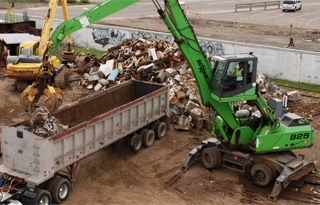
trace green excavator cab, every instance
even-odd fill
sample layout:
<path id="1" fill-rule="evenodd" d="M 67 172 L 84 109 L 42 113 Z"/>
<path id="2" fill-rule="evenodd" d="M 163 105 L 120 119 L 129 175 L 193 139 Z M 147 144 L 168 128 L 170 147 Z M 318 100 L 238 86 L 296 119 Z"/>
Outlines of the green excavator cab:
<path id="1" fill-rule="evenodd" d="M 237 97 L 242 96 L 255 95 L 256 82 L 257 62 L 257 57 L 250 54 L 240 54 L 236 55 L 228 55 L 216 56 L 213 58 L 214 62 L 214 66 L 212 70 L 211 79 L 212 86 L 211 91 L 220 98 L 230 97 L 237 96 Z"/>

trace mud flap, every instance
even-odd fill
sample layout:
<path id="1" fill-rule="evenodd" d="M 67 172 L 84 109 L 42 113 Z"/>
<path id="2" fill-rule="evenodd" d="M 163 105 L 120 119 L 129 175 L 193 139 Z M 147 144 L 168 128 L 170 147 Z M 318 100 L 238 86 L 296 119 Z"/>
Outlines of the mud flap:
<path id="1" fill-rule="evenodd" d="M 294 157 L 286 155 L 282 155 L 277 159 L 272 161 L 281 166 L 283 168 L 282 171 L 276 180 L 275 184 L 271 193 L 269 196 L 270 199 L 275 200 L 280 193 L 282 189 L 286 188 L 291 182 L 297 180 L 311 172 L 316 171 L 316 169 L 314 163 L 309 161 L 298 159 Z"/>

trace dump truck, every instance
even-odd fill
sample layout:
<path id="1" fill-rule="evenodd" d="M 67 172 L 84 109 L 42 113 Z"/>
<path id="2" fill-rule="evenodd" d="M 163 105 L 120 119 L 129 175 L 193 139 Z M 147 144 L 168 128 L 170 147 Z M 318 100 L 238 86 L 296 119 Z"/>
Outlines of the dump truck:
<path id="1" fill-rule="evenodd" d="M 60 109 L 54 116 L 58 120 L 70 128 L 49 137 L 42 137 L 31 132 L 29 126 L 29 120 L 10 126 L 2 128 L 3 156 L 3 163 L 0 167 L 1 203 L 18 202 L 29 204 L 51 204 L 52 199 L 54 203 L 61 203 L 67 200 L 71 187 L 71 182 L 78 163 L 83 159 L 110 145 L 113 145 L 121 140 L 126 141 L 133 152 L 138 152 L 142 146 L 151 147 L 156 138 L 161 139 L 166 135 L 170 113 L 169 108 L 169 90 L 168 86 L 133 80 L 131 80 L 83 98 L 72 104 Z"/>

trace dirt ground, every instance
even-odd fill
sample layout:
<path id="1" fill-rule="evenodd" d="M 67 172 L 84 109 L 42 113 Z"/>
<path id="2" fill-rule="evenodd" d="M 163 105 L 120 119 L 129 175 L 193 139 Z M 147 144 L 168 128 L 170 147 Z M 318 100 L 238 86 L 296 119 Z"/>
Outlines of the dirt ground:
<path id="1" fill-rule="evenodd" d="M 109 147 L 81 161 L 77 169 L 73 186 L 73 191 L 65 204 L 200 204 L 225 204 L 254 203 L 270 203 L 265 193 L 259 193 L 249 200 L 245 196 L 242 183 L 240 181 L 244 175 L 225 168 L 220 168 L 212 170 L 206 170 L 199 161 L 193 165 L 186 171 L 180 170 L 190 150 L 212 134 L 204 130 L 178 131 L 172 127 L 165 138 L 156 141 L 152 148 L 144 148 L 137 154 L 132 153 L 126 145 L 115 151 Z M 15 81 L 4 76 L 4 71 L 0 71 L 0 77 L 0 126 L 6 126 L 28 118 L 27 114 L 20 108 L 19 101 L 20 93 L 15 90 Z M 320 111 L 319 100 L 313 100 L 309 98 L 304 98 L 295 104 L 291 105 L 293 111 L 306 117 L 313 117 L 312 125 L 316 129 L 315 144 L 311 149 L 297 151 L 296 153 L 305 154 L 308 160 L 314 160 L 318 168 L 318 158 L 320 154 L 319 130 L 320 126 Z M 91 93 L 87 90 L 82 88 L 77 82 L 73 82 L 68 88 L 63 90 L 66 97 L 63 106 L 68 104 L 81 97 Z M 283 199 L 280 194 L 279 200 L 271 203 L 279 204 L 299 204 L 299 202 Z"/>
<path id="2" fill-rule="evenodd" d="M 196 163 L 186 171 L 181 170 L 182 165 L 190 150 L 204 139 L 211 137 L 210 133 L 204 130 L 178 131 L 171 128 L 166 137 L 157 141 L 151 148 L 143 149 L 137 154 L 131 153 L 128 147 L 122 147 L 117 151 L 107 148 L 83 160 L 78 166 L 73 184 L 73 191 L 65 204 L 238 204 L 244 201 L 243 186 L 239 181 L 244 176 L 226 168 L 221 168 L 209 171 L 202 167 L 200 163 Z M 220 39 L 284 47 L 288 44 L 288 32 L 286 28 L 218 22 L 195 19 L 192 22 L 197 35 Z M 4 71 L 0 71 L 0 126 L 7 126 L 28 118 L 27 114 L 23 111 L 19 104 L 20 93 L 15 90 L 15 81 L 5 77 Z M 296 153 L 305 154 L 307 160 L 314 160 L 317 167 L 320 154 L 319 130 L 320 126 L 320 108 L 318 99 L 307 98 L 303 97 L 300 101 L 291 105 L 291 111 L 304 116 L 313 118 L 312 124 L 315 129 L 315 145 L 310 149 L 297 151 Z M 315 40 L 320 38 L 319 31 L 296 29 L 294 33 L 296 48 L 315 51 L 320 51 L 320 42 Z M 112 22 L 114 24 L 163 31 L 168 31 L 162 21 L 156 18 L 151 20 L 147 18 Z M 63 91 L 65 96 L 63 106 L 91 93 L 77 84 L 79 82 L 72 82 L 70 86 Z M 260 194 L 244 203 L 263 203 L 286 204 L 300 204 L 299 202 L 291 201 L 281 198 L 275 202 L 268 201 L 267 195 Z"/>

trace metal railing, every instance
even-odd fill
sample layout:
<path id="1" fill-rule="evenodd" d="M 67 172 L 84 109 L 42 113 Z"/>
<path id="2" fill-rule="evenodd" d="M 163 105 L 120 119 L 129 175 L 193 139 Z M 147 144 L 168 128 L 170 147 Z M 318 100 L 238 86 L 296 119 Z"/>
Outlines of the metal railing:
<path id="1" fill-rule="evenodd" d="M 249 11 L 252 11 L 252 8 L 255 7 L 264 7 L 264 10 L 266 10 L 268 6 L 278 6 L 278 9 L 280 9 L 280 1 L 267 1 L 269 2 L 264 2 L 250 3 L 236 4 L 235 7 L 235 12 L 237 12 L 239 8 L 249 8 Z"/>

